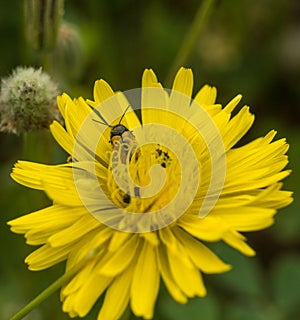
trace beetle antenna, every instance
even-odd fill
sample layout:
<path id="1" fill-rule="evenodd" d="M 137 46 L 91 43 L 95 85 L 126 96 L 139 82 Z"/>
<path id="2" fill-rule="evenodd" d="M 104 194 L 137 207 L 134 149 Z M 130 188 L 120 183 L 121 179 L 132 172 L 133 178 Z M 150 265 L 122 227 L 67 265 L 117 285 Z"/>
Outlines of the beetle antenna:
<path id="1" fill-rule="evenodd" d="M 105 125 L 109 127 L 114 127 L 110 125 L 109 125 L 106 123 L 99 121 L 95 119 L 91 119 L 94 121 L 101 124 Z"/>
<path id="2" fill-rule="evenodd" d="M 92 110 L 102 121 L 103 122 L 96 120 L 92 119 L 95 121 L 99 123 L 104 124 L 108 126 L 109 126 L 109 125 L 105 119 L 103 117 L 99 111 L 95 108 L 92 109 Z"/>
<path id="3" fill-rule="evenodd" d="M 125 115 L 127 111 L 131 105 L 128 105 L 120 119 L 119 123 L 117 124 L 120 124 Z"/>

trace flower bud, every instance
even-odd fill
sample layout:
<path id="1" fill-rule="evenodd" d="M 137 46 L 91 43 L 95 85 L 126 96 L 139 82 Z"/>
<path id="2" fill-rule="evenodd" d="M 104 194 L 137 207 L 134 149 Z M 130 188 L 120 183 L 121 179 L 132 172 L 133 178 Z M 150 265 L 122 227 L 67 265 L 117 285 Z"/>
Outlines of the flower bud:
<path id="1" fill-rule="evenodd" d="M 44 72 L 40 69 L 18 67 L 13 71 L 11 76 L 2 80 L 0 98 L 0 131 L 12 132 L 17 134 L 37 130 L 43 128 L 47 128 L 54 119 L 59 119 L 59 114 L 56 103 L 56 96 L 59 94 L 57 86 L 50 78 L 49 75 Z"/>
<path id="2" fill-rule="evenodd" d="M 24 3 L 24 28 L 26 37 L 28 41 L 34 49 L 46 50 L 53 49 L 55 45 L 58 31 L 63 14 L 63 10 L 64 0 L 25 0 Z"/>
<path id="3" fill-rule="evenodd" d="M 71 24 L 66 22 L 62 22 L 58 32 L 57 42 L 56 47 L 53 51 L 52 58 L 52 71 L 55 76 L 62 81 L 73 81 L 79 78 L 82 73 L 84 65 L 84 55 L 83 44 L 79 33 L 75 26 Z"/>

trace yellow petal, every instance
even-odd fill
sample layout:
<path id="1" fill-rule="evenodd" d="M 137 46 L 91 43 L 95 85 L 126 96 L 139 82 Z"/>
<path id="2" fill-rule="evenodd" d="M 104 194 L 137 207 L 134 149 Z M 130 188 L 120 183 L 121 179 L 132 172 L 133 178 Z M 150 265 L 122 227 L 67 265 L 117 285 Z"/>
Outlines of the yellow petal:
<path id="1" fill-rule="evenodd" d="M 215 104 L 216 99 L 217 95 L 217 91 L 215 87 L 211 87 L 211 86 L 206 85 L 202 87 L 196 95 L 194 99 L 198 104 L 203 107 L 210 106 L 214 104 Z"/>
<path id="2" fill-rule="evenodd" d="M 206 241 L 219 241 L 222 237 L 223 234 L 226 230 L 225 226 L 222 225 L 222 220 L 219 218 L 214 218 L 211 214 L 202 219 L 197 215 L 184 215 L 178 220 L 178 225 L 186 231 L 197 238 Z"/>
<path id="3" fill-rule="evenodd" d="M 79 219 L 73 224 L 67 228 L 65 228 L 59 232 L 58 232 L 51 237 L 50 237 L 48 241 L 52 247 L 58 247 L 73 243 L 73 242 L 81 239 L 86 234 L 99 227 L 100 225 L 99 221 L 94 218 L 94 217 L 87 213 L 87 214 L 83 216 Z"/>
<path id="4" fill-rule="evenodd" d="M 18 233 L 24 233 L 28 244 L 33 245 L 40 245 L 46 243 L 51 236 L 56 233 L 65 228 L 66 228 L 74 223 L 83 215 L 87 213 L 83 208 L 79 207 L 66 207 L 55 205 L 44 209 L 40 210 L 8 222 L 11 227 L 12 231 Z"/>
<path id="5" fill-rule="evenodd" d="M 178 256 L 181 260 L 187 267 L 188 268 L 194 268 L 194 266 L 190 259 L 186 253 L 185 250 L 174 233 L 175 228 L 171 228 L 173 229 L 166 227 L 168 228 L 160 229 L 159 231 L 160 237 L 162 241 L 162 242 L 173 254 Z"/>
<path id="6" fill-rule="evenodd" d="M 125 243 L 131 235 L 130 233 L 118 231 L 114 231 L 113 235 L 108 248 L 109 251 L 113 252 L 119 249 L 119 247 L 123 245 L 123 243 Z"/>
<path id="7" fill-rule="evenodd" d="M 90 310 L 94 304 L 104 291 L 109 285 L 112 279 L 99 274 L 97 271 L 99 265 L 96 265 L 89 275 L 84 281 L 82 285 L 76 294 L 74 301 L 74 310 L 80 317 L 84 317 Z"/>
<path id="8" fill-rule="evenodd" d="M 49 207 L 33 212 L 10 221 L 8 223 L 11 227 L 13 232 L 20 233 L 24 233 L 32 229 L 41 228 L 46 228 L 46 230 L 49 223 L 51 228 L 53 221 L 59 229 L 62 224 L 63 228 L 66 224 L 71 224 L 86 212 L 81 208 L 71 207 L 66 207 L 58 205 L 54 205 Z"/>
<path id="9" fill-rule="evenodd" d="M 86 103 L 83 98 L 77 98 L 79 99 L 74 99 L 73 103 L 68 103 L 66 108 L 65 123 L 68 133 L 75 137 L 76 137 L 78 132 L 81 128 L 84 122 L 91 118 L 92 113 L 92 109 Z"/>
<path id="10" fill-rule="evenodd" d="M 96 257 L 95 259 L 89 259 L 82 269 L 71 279 L 70 280 L 61 290 L 60 296 L 62 301 L 64 301 L 64 307 L 63 307 L 65 312 L 69 312 L 69 311 L 74 308 L 71 306 L 70 299 L 65 305 L 65 300 L 72 295 L 71 301 L 72 300 L 73 300 L 81 286 L 86 282 L 86 280 L 93 271 L 95 271 L 94 269 L 97 262 L 97 261 Z M 67 270 L 69 270 L 68 267 Z"/>
<path id="11" fill-rule="evenodd" d="M 254 116 L 249 112 L 249 108 L 247 107 L 243 107 L 239 113 L 233 118 L 231 119 L 223 132 L 223 141 L 225 148 L 225 150 L 229 150 L 232 147 L 245 135 L 252 125 L 254 121 Z"/>
<path id="12" fill-rule="evenodd" d="M 95 229 L 87 234 L 82 240 L 77 242 L 73 244 L 72 249 L 68 257 L 67 266 L 67 270 L 68 270 L 85 259 L 93 253 L 96 253 L 100 249 L 106 247 L 107 243 L 112 236 L 113 230 L 103 225 Z M 101 255 L 100 253 L 96 254 L 97 258 L 104 256 L 105 252 L 101 250 Z"/>
<path id="13" fill-rule="evenodd" d="M 168 108 L 170 111 L 174 112 L 179 115 L 183 115 L 187 113 L 190 107 L 192 90 L 193 90 L 193 72 L 189 69 L 181 68 L 178 72 L 175 78 L 170 96 Z M 177 128 L 181 128 L 183 125 L 183 123 L 176 123 Z"/>
<path id="14" fill-rule="evenodd" d="M 54 138 L 63 149 L 70 155 L 73 153 L 74 143 L 74 138 L 70 136 L 58 122 L 54 121 L 50 126 L 50 129 L 52 134 Z"/>
<path id="15" fill-rule="evenodd" d="M 128 100 L 125 95 L 121 92 L 116 92 L 116 97 L 121 107 L 122 111 L 122 115 L 124 114 L 121 124 L 125 125 L 128 129 L 132 130 L 136 127 L 139 127 L 141 124 L 139 120 L 139 119 L 134 111 L 137 107 L 138 106 L 131 106 Z"/>
<path id="16" fill-rule="evenodd" d="M 186 296 L 180 289 L 173 277 L 170 269 L 169 264 L 164 246 L 160 246 L 158 249 L 158 264 L 160 273 L 165 284 L 170 294 L 176 302 L 183 303 L 183 304 L 187 302 L 188 301 Z"/>
<path id="17" fill-rule="evenodd" d="M 36 250 L 26 257 L 25 261 L 29 266 L 28 268 L 33 271 L 35 271 L 45 269 L 54 265 L 66 259 L 70 251 L 70 247 L 66 246 L 61 248 L 53 248 L 49 245 L 47 244 Z"/>
<path id="18" fill-rule="evenodd" d="M 217 257 L 213 252 L 200 242 L 195 239 L 181 229 L 179 228 L 174 228 L 174 232 L 177 237 L 184 247 L 186 251 L 196 266 L 206 273 L 220 273 L 225 272 L 231 269 L 230 265 L 226 264 Z"/>
<path id="19" fill-rule="evenodd" d="M 63 117 L 64 119 L 65 117 L 65 109 L 68 102 L 72 101 L 70 97 L 65 93 L 61 94 L 63 95 L 57 97 L 57 103 L 59 110 Z"/>
<path id="20" fill-rule="evenodd" d="M 128 304 L 130 296 L 130 287 L 132 280 L 134 268 L 134 265 L 130 265 L 123 273 L 116 277 L 110 285 L 106 293 L 104 301 L 102 307 L 98 316 L 98 320 L 115 320 L 120 319 Z"/>
<path id="21" fill-rule="evenodd" d="M 235 208 L 221 208 L 218 210 L 214 210 L 213 214 L 217 217 L 224 219 L 224 224 L 229 226 L 230 229 L 234 228 L 235 230 L 244 231 L 250 231 L 259 230 L 265 228 L 273 223 L 273 217 L 277 211 L 269 208 L 258 207 L 254 207 L 246 206 L 245 207 Z"/>
<path id="22" fill-rule="evenodd" d="M 110 276 L 112 277 L 117 275 L 123 271 L 129 265 L 136 254 L 136 251 L 139 244 L 138 235 L 131 235 L 130 239 L 125 242 L 118 248 L 117 252 L 109 253 L 107 254 L 107 258 L 105 257 L 106 262 L 103 262 L 99 272 L 104 275 L 109 277 Z"/>
<path id="23" fill-rule="evenodd" d="M 144 242 L 143 246 L 139 255 L 137 263 L 135 267 L 133 278 L 131 286 L 131 307 L 136 316 L 141 316 L 147 319 L 153 318 L 154 306 L 157 296 L 159 287 L 159 275 L 156 256 L 155 248 L 151 246 L 148 242 Z"/>
<path id="24" fill-rule="evenodd" d="M 155 74 L 153 70 L 151 69 L 145 69 L 142 76 L 142 87 L 157 87 L 161 88 L 162 87 L 160 83 L 159 83 Z"/>
<path id="25" fill-rule="evenodd" d="M 238 94 L 240 95 L 238 95 L 234 98 L 225 106 L 223 110 L 227 113 L 230 114 L 235 108 L 241 100 L 242 99 L 242 95 Z"/>
<path id="26" fill-rule="evenodd" d="M 94 87 L 94 95 L 95 103 L 99 105 L 100 104 L 104 101 L 110 98 L 115 94 L 111 87 L 110 86 L 105 80 L 101 79 L 96 81 Z"/>
<path id="27" fill-rule="evenodd" d="M 239 251 L 243 254 L 249 256 L 253 256 L 255 255 L 255 251 L 245 242 L 245 237 L 242 236 L 242 235 L 235 231 L 228 231 L 225 235 L 224 233 L 223 239 L 227 244 Z"/>
<path id="28" fill-rule="evenodd" d="M 206 290 L 204 286 L 200 272 L 198 271 L 196 267 L 188 267 L 183 261 L 180 256 L 176 254 L 171 250 L 168 249 L 167 252 L 168 260 L 170 265 L 170 269 L 175 281 L 181 290 L 185 295 L 189 297 L 202 296 L 206 296 Z M 185 253 L 183 252 L 180 254 L 182 255 Z"/>
<path id="29" fill-rule="evenodd" d="M 143 124 L 152 123 L 160 123 L 160 119 L 165 115 L 161 111 L 166 109 L 168 105 L 168 93 L 163 89 L 161 85 L 157 80 L 155 73 L 151 69 L 146 69 L 143 74 L 142 81 L 142 95 L 141 99 L 142 99 L 141 103 L 142 109 L 141 108 L 142 120 Z"/>
<path id="30" fill-rule="evenodd" d="M 158 246 L 160 242 L 156 232 L 147 232 L 140 234 L 140 236 L 150 243 L 153 246 Z"/>
<path id="31" fill-rule="evenodd" d="M 193 74 L 191 69 L 188 69 L 181 67 L 177 73 L 175 77 L 172 89 L 172 91 L 177 91 L 187 96 L 191 97 L 193 88 Z"/>

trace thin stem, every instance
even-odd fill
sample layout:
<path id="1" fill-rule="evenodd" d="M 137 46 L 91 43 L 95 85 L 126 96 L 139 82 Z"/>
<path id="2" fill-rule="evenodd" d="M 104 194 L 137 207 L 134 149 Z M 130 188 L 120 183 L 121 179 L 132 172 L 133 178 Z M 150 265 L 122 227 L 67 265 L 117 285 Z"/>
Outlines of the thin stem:
<path id="1" fill-rule="evenodd" d="M 37 131 L 28 132 L 24 132 L 23 137 L 24 135 L 23 148 L 23 159 L 28 160 L 42 162 L 48 162 L 52 160 L 53 156 L 53 148 L 51 144 L 52 140 L 51 134 L 49 130 L 41 129 Z"/>
<path id="2" fill-rule="evenodd" d="M 215 0 L 204 0 L 198 10 L 188 32 L 176 57 L 173 64 L 170 69 L 166 79 L 166 85 L 170 87 L 173 78 L 177 70 L 186 63 L 199 37 L 201 31 L 209 15 Z"/>
<path id="3" fill-rule="evenodd" d="M 72 268 L 59 278 L 47 288 L 43 291 L 35 298 L 32 300 L 18 312 L 9 319 L 10 320 L 20 320 L 22 319 L 29 313 L 45 300 L 52 294 L 55 292 L 68 282 L 87 262 L 87 260 L 83 260 L 80 264 L 78 264 Z"/>

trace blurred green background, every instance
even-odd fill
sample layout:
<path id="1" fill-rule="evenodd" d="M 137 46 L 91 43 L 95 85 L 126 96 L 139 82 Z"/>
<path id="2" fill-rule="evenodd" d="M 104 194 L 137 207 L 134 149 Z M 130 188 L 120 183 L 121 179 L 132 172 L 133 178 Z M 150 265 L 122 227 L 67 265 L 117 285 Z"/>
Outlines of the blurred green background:
<path id="1" fill-rule="evenodd" d="M 286 137 L 290 145 L 289 158 L 293 174 L 285 180 L 285 189 L 294 191 L 295 202 L 278 213 L 275 225 L 266 230 L 247 235 L 250 243 L 257 251 L 257 257 L 248 258 L 221 244 L 210 245 L 226 261 L 233 265 L 233 270 L 226 274 L 203 276 L 209 292 L 207 298 L 191 300 L 186 306 L 174 303 L 162 288 L 156 308 L 155 319 L 160 320 L 198 319 L 209 320 L 233 320 L 246 319 L 269 320 L 300 319 L 300 223 L 298 194 L 300 190 L 299 174 L 300 134 L 300 2 L 296 0 L 285 1 L 279 0 L 229 0 L 218 1 L 186 65 L 193 69 L 195 78 L 195 91 L 206 83 L 216 86 L 218 90 L 218 101 L 224 104 L 239 93 L 243 93 L 242 103 L 249 105 L 256 118 L 255 124 L 242 142 L 247 142 L 274 129 L 278 130 L 277 138 Z M 46 68 L 59 83 L 61 91 L 65 91 L 72 96 L 92 97 L 92 89 L 95 79 L 104 78 L 117 90 L 125 90 L 140 86 L 141 75 L 144 68 L 153 68 L 163 83 L 201 1 L 192 0 L 180 1 L 169 1 L 106 0 L 65 1 L 65 33 L 61 34 L 61 42 L 45 60 L 40 53 L 32 50 L 24 38 L 24 23 L 21 0 L 0 1 L 0 77 L 7 77 L 17 65 L 38 66 L 47 60 Z M 9 174 L 14 162 L 19 159 L 58 163 L 64 162 L 67 156 L 53 143 L 51 159 L 40 159 L 41 147 L 37 144 L 33 148 L 37 152 L 25 153 L 22 149 L 23 137 L 0 133 L 0 140 L 0 189 L 1 214 L 0 235 L 1 254 L 0 275 L 0 319 L 6 319 L 63 273 L 63 264 L 42 272 L 29 272 L 22 260 L 34 249 L 26 245 L 23 236 L 12 234 L 6 225 L 6 221 L 46 206 L 49 202 L 42 192 L 33 191 L 18 185 L 10 179 Z M 40 320 L 69 319 L 62 311 L 58 293 L 51 297 L 25 319 Z M 86 319 L 95 319 L 101 302 L 100 301 Z M 128 312 L 123 319 L 137 319 Z M 54 56 L 55 65 L 51 62 Z"/>

